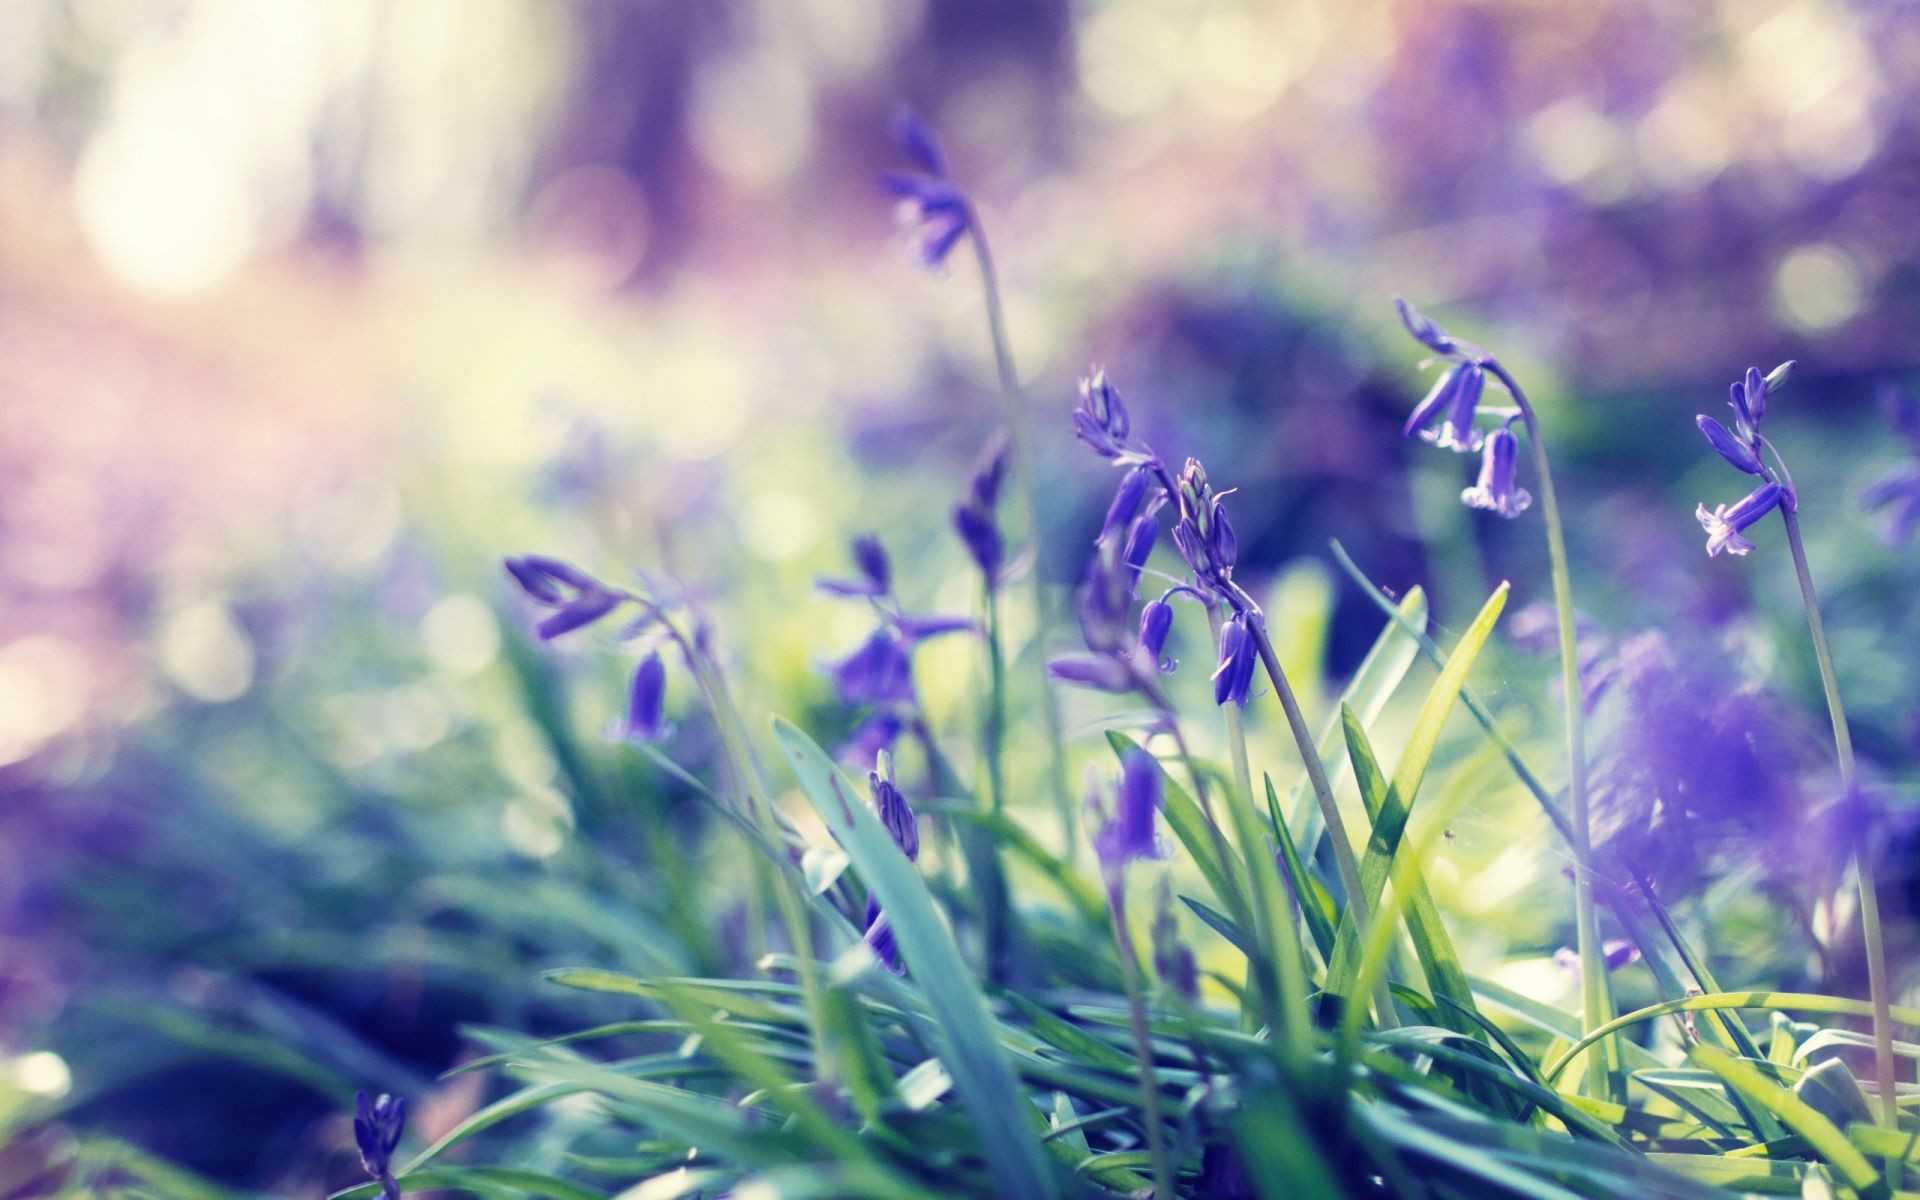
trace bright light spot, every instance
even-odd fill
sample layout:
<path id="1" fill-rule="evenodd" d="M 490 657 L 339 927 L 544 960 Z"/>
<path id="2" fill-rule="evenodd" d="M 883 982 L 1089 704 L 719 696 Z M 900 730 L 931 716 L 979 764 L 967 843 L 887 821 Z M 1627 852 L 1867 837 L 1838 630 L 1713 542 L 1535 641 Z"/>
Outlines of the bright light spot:
<path id="1" fill-rule="evenodd" d="M 1619 156 L 1623 139 L 1617 128 L 1600 112 L 1582 99 L 1570 98 L 1551 105 L 1534 115 L 1525 125 L 1525 139 L 1531 153 L 1549 178 L 1563 185 L 1575 183 L 1600 171 Z"/>
<path id="2" fill-rule="evenodd" d="M 793 59 L 761 49 L 729 56 L 698 71 L 689 115 L 690 135 L 700 155 L 717 170 L 748 186 L 767 185 L 791 174 L 805 162 L 812 146 L 813 98 L 806 75 Z"/>
<path id="3" fill-rule="evenodd" d="M 531 796 L 518 797 L 508 802 L 502 812 L 502 835 L 512 849 L 528 857 L 539 859 L 550 857 L 561 849 L 572 824 L 571 815 L 565 800 L 558 792 L 549 789 Z"/>
<path id="4" fill-rule="evenodd" d="M 616 167 L 589 165 L 569 169 L 539 190 L 529 208 L 529 223 L 535 244 L 566 274 L 588 288 L 611 288 L 623 283 L 639 265 L 649 244 L 650 224 L 646 197 L 635 180 Z"/>
<path id="5" fill-rule="evenodd" d="M 745 502 L 741 518 L 741 534 L 748 548 L 761 558 L 771 561 L 784 561 L 805 554 L 817 544 L 820 536 L 821 520 L 815 507 L 803 497 L 789 492 L 766 492 L 754 495 Z"/>
<path id="6" fill-rule="evenodd" d="M 452 715 L 444 698 L 429 685 L 417 685 L 394 690 L 386 696 L 382 708 L 384 734 L 390 744 L 403 751 L 421 751 L 446 738 L 452 727 Z"/>
<path id="7" fill-rule="evenodd" d="M 176 112 L 169 117 L 110 126 L 87 146 L 75 177 L 75 201 L 82 230 L 107 269 L 135 288 L 167 295 L 191 294 L 220 282 L 242 263 L 254 245 L 258 220 L 256 208 L 226 150 L 205 134 L 196 114 Z"/>
<path id="8" fill-rule="evenodd" d="M 1195 33 L 1194 71 L 1190 86 L 1196 102 L 1211 115 L 1223 120 L 1239 120 L 1255 116 L 1271 106 L 1304 63 L 1296 46 L 1275 36 L 1274 31 L 1243 10 L 1223 9 L 1205 16 Z"/>
<path id="9" fill-rule="evenodd" d="M 8 1072 L 13 1082 L 20 1090 L 36 1096 L 55 1098 L 65 1096 L 71 1089 L 72 1079 L 69 1067 L 59 1055 L 50 1051 L 39 1051 L 23 1055 L 8 1064 Z"/>
<path id="10" fill-rule="evenodd" d="M 84 714 L 87 688 L 86 665 L 78 651 L 65 641 L 49 636 L 31 636 L 0 648 L 0 765 L 22 760 L 79 721 Z"/>
<path id="11" fill-rule="evenodd" d="M 252 683 L 256 660 L 251 641 L 223 604 L 207 602 L 179 611 L 166 622 L 160 634 L 158 656 L 161 669 L 180 689 L 196 699 L 212 703 L 229 701 L 245 693 Z"/>
<path id="12" fill-rule="evenodd" d="M 1789 322 L 1808 331 L 1828 330 L 1846 323 L 1860 312 L 1865 300 L 1865 287 L 1856 261 L 1833 245 L 1820 244 L 1796 248 L 1782 260 L 1774 280 L 1774 299 L 1777 310 Z"/>
<path id="13" fill-rule="evenodd" d="M 1641 122 L 1635 134 L 1641 170 L 1650 181 L 1664 188 L 1678 190 L 1696 187 L 1709 181 L 1730 163 L 1739 147 L 1739 130 L 1729 128 L 1728 112 L 1736 110 L 1722 89 L 1704 78 L 1683 78 L 1668 89 L 1654 108 Z"/>
<path id="14" fill-rule="evenodd" d="M 1081 32 L 1078 58 L 1081 87 L 1095 103 L 1119 116 L 1143 116 L 1165 107 L 1174 94 L 1186 31 L 1173 14 L 1151 4 L 1106 7 L 1088 18 Z"/>
<path id="15" fill-rule="evenodd" d="M 470 675 L 490 665 L 497 655 L 500 642 L 499 628 L 492 611 L 479 597 L 464 593 L 450 595 L 437 602 L 421 621 L 421 636 L 428 657 L 438 668 L 456 676 Z"/>
<path id="16" fill-rule="evenodd" d="M 663 448 L 678 457 L 691 460 L 712 459 L 733 446 L 748 421 L 747 384 L 741 363 L 714 355 L 685 354 L 665 363 L 651 390 L 663 400 L 655 415 L 654 431 Z"/>

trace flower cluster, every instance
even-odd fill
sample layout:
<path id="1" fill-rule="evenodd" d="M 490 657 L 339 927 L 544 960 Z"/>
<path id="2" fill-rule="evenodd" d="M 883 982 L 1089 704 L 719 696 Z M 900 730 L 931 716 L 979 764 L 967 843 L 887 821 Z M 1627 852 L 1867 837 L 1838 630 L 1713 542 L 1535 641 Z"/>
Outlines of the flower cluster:
<path id="1" fill-rule="evenodd" d="M 913 169 L 882 172 L 878 180 L 881 189 L 896 198 L 898 221 L 912 234 L 918 260 L 929 269 L 941 267 L 972 225 L 971 206 L 965 194 L 949 177 L 945 157 L 931 128 L 913 112 L 903 112 L 896 120 L 895 137 Z"/>
<path id="2" fill-rule="evenodd" d="M 1491 433 L 1481 434 L 1475 423 L 1482 411 L 1482 402 L 1489 374 L 1503 380 L 1496 362 L 1484 349 L 1455 338 L 1403 299 L 1395 302 L 1406 331 L 1449 365 L 1409 416 L 1402 430 L 1405 437 L 1417 436 L 1439 448 L 1465 453 L 1479 450 L 1483 456 L 1476 484 L 1463 490 L 1461 498 L 1466 505 L 1508 518 L 1520 516 L 1531 505 L 1532 494 L 1516 485 L 1518 440 L 1512 426 L 1522 417 L 1518 410 L 1498 410 L 1506 420 Z"/>
<path id="3" fill-rule="evenodd" d="M 379 1183 L 385 1196 L 396 1200 L 402 1194 L 392 1173 L 392 1156 L 397 1147 L 405 1125 L 406 1100 L 383 1093 L 374 1099 L 362 1090 L 357 1095 L 353 1129 L 362 1164 L 367 1174 Z"/>
<path id="4" fill-rule="evenodd" d="M 506 558 L 504 568 L 528 599 L 552 612 L 535 625 L 536 636 L 547 642 L 599 623 L 624 605 L 635 605 L 641 613 L 617 635 L 624 641 L 652 634 L 631 681 L 627 711 L 611 730 L 614 736 L 649 742 L 660 741 L 670 734 L 671 726 L 663 719 L 667 677 L 664 661 L 658 650 L 659 632 L 667 627 L 660 607 L 631 591 L 608 584 L 561 560 L 535 554 Z"/>
<path id="5" fill-rule="evenodd" d="M 1764 453 L 1773 449 L 1761 432 L 1770 393 L 1783 385 L 1794 363 L 1787 362 L 1765 377 L 1754 367 L 1731 386 L 1732 429 L 1706 414 L 1696 416 L 1696 423 L 1711 446 L 1730 465 L 1743 473 L 1759 477 L 1762 481 L 1747 496 L 1730 505 L 1721 504 L 1710 510 L 1703 503 L 1697 506 L 1696 517 L 1707 534 L 1706 551 L 1715 557 L 1723 550 L 1736 556 L 1748 554 L 1755 546 L 1743 533 L 1777 507 L 1793 512 L 1799 503 L 1788 479 L 1776 477 L 1765 461 Z"/>
<path id="6" fill-rule="evenodd" d="M 1888 385 L 1880 392 L 1880 402 L 1890 426 L 1904 444 L 1908 457 L 1906 461 L 1881 476 L 1861 493 L 1860 502 L 1864 510 L 1885 512 L 1880 535 L 1891 546 L 1905 543 L 1920 523 L 1920 404 L 1909 391 L 1896 385 Z"/>

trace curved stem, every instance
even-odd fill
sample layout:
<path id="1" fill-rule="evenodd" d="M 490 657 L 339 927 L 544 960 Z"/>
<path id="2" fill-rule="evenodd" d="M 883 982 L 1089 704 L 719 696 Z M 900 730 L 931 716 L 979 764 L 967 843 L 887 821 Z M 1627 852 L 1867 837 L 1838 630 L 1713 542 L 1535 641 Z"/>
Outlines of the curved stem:
<path id="1" fill-rule="evenodd" d="M 1009 338 L 995 265 L 982 222 L 970 202 L 966 209 L 968 236 L 977 263 L 1009 440 L 1010 475 L 1030 537 L 1037 551 L 1041 529 L 1030 476 L 1024 430 L 1024 408 Z M 1044 674 L 1044 655 L 1035 656 L 1040 665 L 1040 703 L 1048 746 L 1049 789 L 1054 797 L 1069 862 L 1077 853 L 1074 803 L 1067 784 L 1067 763 L 1063 727 L 1053 692 Z M 1028 574 L 1035 640 L 1043 637 L 1047 626 L 1046 603 L 1037 554 Z"/>
<path id="2" fill-rule="evenodd" d="M 1897 1102 L 1892 1030 L 1890 984 L 1871 854 L 1864 822 L 1856 821 L 1854 853 L 1863 938 L 1865 942 L 1873 1016 L 1877 1084 L 1883 1126 L 1897 1128 Z M 1856 798 L 1856 769 L 1849 726 L 1794 508 L 1781 504 L 1780 510 L 1808 619 L 1809 630 L 1831 722 L 1844 803 L 1852 806 Z"/>
<path id="3" fill-rule="evenodd" d="M 1144 999 L 1141 971 L 1132 936 L 1124 911 L 1122 878 L 1114 877 L 1108 884 L 1109 904 L 1124 983 L 1128 998 L 1131 1032 L 1140 1064 L 1139 1093 L 1153 1175 L 1155 1200 L 1172 1200 L 1176 1181 L 1168 1153 L 1160 1106 L 1159 1087 Z"/>
<path id="4" fill-rule="evenodd" d="M 1558 620 L 1573 849 L 1575 857 L 1576 944 L 1581 967 L 1583 1026 L 1588 1033 L 1606 1023 L 1613 1015 L 1594 899 L 1590 811 L 1583 723 L 1584 692 L 1581 681 L 1569 561 L 1549 457 L 1534 408 L 1513 376 L 1491 355 L 1481 363 L 1508 390 L 1520 412 L 1533 453 L 1550 561 L 1550 573 Z M 1612 1093 L 1614 1044 L 1608 1039 L 1590 1065 L 1589 1090 L 1600 1097 Z"/>

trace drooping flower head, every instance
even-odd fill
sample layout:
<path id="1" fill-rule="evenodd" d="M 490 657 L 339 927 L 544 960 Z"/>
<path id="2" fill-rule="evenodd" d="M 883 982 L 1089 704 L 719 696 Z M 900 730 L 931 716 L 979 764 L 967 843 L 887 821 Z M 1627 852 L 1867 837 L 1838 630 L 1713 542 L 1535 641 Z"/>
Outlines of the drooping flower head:
<path id="1" fill-rule="evenodd" d="M 1465 453 L 1480 449 L 1483 437 L 1473 428 L 1479 404 L 1484 393 L 1486 376 L 1484 368 L 1476 362 L 1462 362 L 1449 367 L 1435 383 L 1427 395 L 1415 408 L 1403 429 L 1405 436 L 1417 436 L 1439 448 Z"/>
<path id="2" fill-rule="evenodd" d="M 1119 458 L 1129 450 L 1130 421 L 1126 407 L 1117 389 L 1111 385 L 1104 368 L 1095 367 L 1079 383 L 1081 401 L 1073 417 L 1077 436 L 1098 454 L 1109 459 Z"/>
<path id="3" fill-rule="evenodd" d="M 940 268 L 972 225 L 971 206 L 963 191 L 949 179 L 945 157 L 932 130 L 916 113 L 903 112 L 895 122 L 895 137 L 914 169 L 882 172 L 878 181 L 882 189 L 896 199 L 897 220 L 912 233 L 918 259 L 928 268 Z"/>
<path id="4" fill-rule="evenodd" d="M 535 626 L 536 635 L 543 641 L 549 641 L 598 622 L 630 598 L 627 594 L 560 560 L 540 555 L 524 555 L 506 558 L 503 565 L 523 593 L 536 604 L 553 611 Z"/>
<path id="5" fill-rule="evenodd" d="M 873 631 L 863 643 L 847 656 L 829 665 L 828 672 L 841 698 L 851 704 L 911 704 L 915 699 L 909 643 L 898 631 L 887 626 Z"/>
<path id="6" fill-rule="evenodd" d="M 1150 668 L 1160 674 L 1170 674 L 1176 665 L 1165 656 L 1165 646 L 1172 628 L 1174 613 L 1168 597 L 1164 596 L 1147 604 L 1142 610 L 1137 641 L 1139 655 Z"/>
<path id="7" fill-rule="evenodd" d="M 1770 481 L 1759 486 L 1743 499 L 1731 506 L 1723 504 L 1710 511 L 1703 504 L 1697 505 L 1696 516 L 1708 536 L 1706 549 L 1709 556 L 1716 556 L 1723 550 L 1741 557 L 1754 549 L 1754 544 L 1743 536 L 1744 531 L 1786 501 L 1788 492 L 1779 484 Z"/>
<path id="8" fill-rule="evenodd" d="M 1131 692 L 1140 682 L 1132 652 L 1137 635 L 1131 620 L 1132 593 L 1118 546 L 1108 545 L 1097 548 L 1078 594 L 1079 621 L 1087 652 L 1054 656 L 1047 664 L 1048 676 L 1063 683 L 1113 693 Z"/>
<path id="9" fill-rule="evenodd" d="M 1532 498 L 1528 491 L 1515 485 L 1515 478 L 1518 444 L 1509 422 L 1486 437 L 1481 468 L 1476 484 L 1462 491 L 1462 501 L 1470 507 L 1494 512 L 1505 518 L 1516 518 L 1530 506 Z"/>
<path id="10" fill-rule="evenodd" d="M 1135 745 L 1123 755 L 1120 781 L 1114 797 L 1114 804 L 1095 835 L 1095 846 L 1101 862 L 1111 881 L 1119 879 L 1128 864 L 1137 860 L 1159 858 L 1162 852 L 1157 832 L 1155 814 L 1161 798 L 1162 780 L 1158 762 L 1145 750 Z"/>
<path id="11" fill-rule="evenodd" d="M 875 535 L 862 535 L 852 539 L 850 553 L 858 574 L 854 578 L 821 577 L 816 580 L 816 587 L 825 592 L 838 596 L 879 598 L 890 595 L 892 590 L 892 571 L 890 558 L 882 542 Z"/>
<path id="12" fill-rule="evenodd" d="M 973 474 L 966 500 L 955 508 L 953 516 L 955 528 L 972 559 L 981 571 L 989 589 L 997 588 L 1005 562 L 1005 543 L 998 527 L 996 509 L 1008 462 L 1009 444 L 1004 437 L 990 446 Z"/>
<path id="13" fill-rule="evenodd" d="M 356 1096 L 356 1115 L 353 1123 L 355 1138 L 363 1167 L 370 1176 L 381 1183 L 384 1191 L 391 1196 L 399 1195 L 392 1178 L 392 1156 L 398 1145 L 405 1125 L 406 1104 L 404 1099 L 383 1093 L 373 1099 L 363 1090 Z"/>
<path id="14" fill-rule="evenodd" d="M 1197 459 L 1189 457 L 1175 484 L 1180 513 L 1174 528 L 1174 544 L 1194 575 L 1196 583 L 1206 589 L 1232 596 L 1237 590 L 1228 586 L 1237 558 L 1237 538 L 1222 501 L 1231 491 L 1216 493 L 1211 488 L 1205 469 Z"/>
<path id="15" fill-rule="evenodd" d="M 1256 613 L 1240 613 L 1230 618 L 1221 629 L 1219 662 L 1213 675 L 1216 704 L 1232 703 L 1243 709 L 1247 704 L 1257 662 L 1258 649 L 1256 640 L 1251 634 L 1248 623 L 1259 619 Z"/>
<path id="16" fill-rule="evenodd" d="M 618 730 L 622 736 L 636 740 L 654 742 L 664 739 L 670 731 L 664 719 L 664 704 L 667 675 L 664 661 L 657 650 L 643 656 L 635 671 L 630 688 L 628 708 Z"/>

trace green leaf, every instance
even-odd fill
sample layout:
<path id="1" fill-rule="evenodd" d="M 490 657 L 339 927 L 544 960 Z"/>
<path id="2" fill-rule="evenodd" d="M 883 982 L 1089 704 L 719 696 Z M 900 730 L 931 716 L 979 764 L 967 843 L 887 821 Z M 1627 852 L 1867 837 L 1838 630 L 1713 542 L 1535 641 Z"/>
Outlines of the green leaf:
<path id="1" fill-rule="evenodd" d="M 1692 1060 L 1719 1076 L 1728 1087 L 1753 1103 L 1773 1113 L 1795 1133 L 1801 1137 L 1854 1187 L 1864 1200 L 1882 1200 L 1892 1194 L 1888 1184 L 1862 1152 L 1836 1125 L 1791 1091 L 1771 1081 L 1750 1063 L 1715 1047 L 1697 1044 L 1690 1053 Z"/>
<path id="2" fill-rule="evenodd" d="M 1136 1060 L 1058 1016 L 1038 1003 L 1020 994 L 1009 992 L 1005 997 L 1028 1018 L 1035 1034 L 1079 1063 L 1115 1072 L 1130 1077 L 1138 1074 L 1139 1066 Z"/>
<path id="3" fill-rule="evenodd" d="M 1181 894 L 1179 899 L 1204 923 L 1217 932 L 1243 954 L 1250 956 L 1255 952 L 1246 934 L 1228 917 L 1195 898 Z"/>
<path id="4" fill-rule="evenodd" d="M 810 802 L 852 860 L 890 919 L 907 969 L 935 1015 L 934 1032 L 940 1056 L 978 1130 L 984 1155 L 1003 1196 L 1051 1200 L 1058 1192 L 1046 1156 L 1025 1115 L 1032 1105 L 1022 1092 L 995 1037 L 986 1001 L 917 871 L 831 759 L 806 734 L 784 720 L 774 720 L 774 735 Z"/>
<path id="5" fill-rule="evenodd" d="M 1338 911 L 1330 893 L 1307 868 L 1285 821 L 1280 818 L 1275 790 L 1270 776 L 1263 774 L 1269 818 L 1278 837 L 1289 884 L 1302 912 L 1315 946 L 1323 961 L 1330 960 L 1333 952 Z"/>

